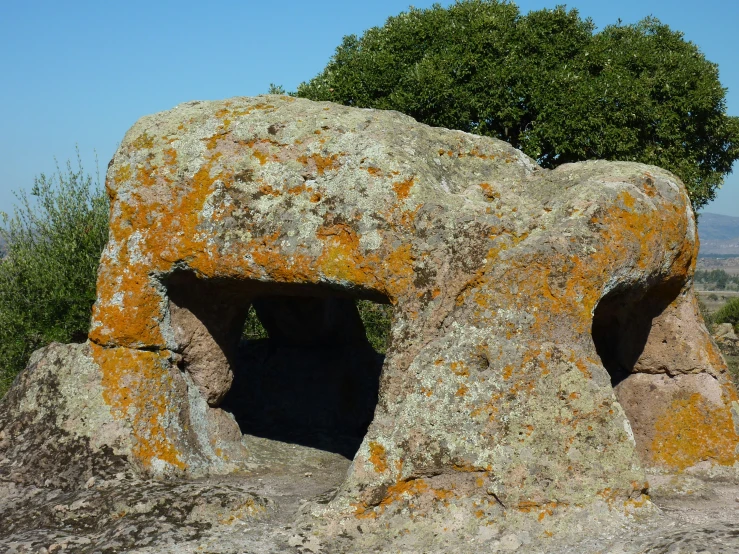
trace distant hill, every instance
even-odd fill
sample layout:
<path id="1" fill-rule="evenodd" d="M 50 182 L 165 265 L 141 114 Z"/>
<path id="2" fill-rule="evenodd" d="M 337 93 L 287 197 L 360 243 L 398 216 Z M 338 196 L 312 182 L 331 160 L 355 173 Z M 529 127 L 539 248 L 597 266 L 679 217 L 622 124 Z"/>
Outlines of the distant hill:
<path id="1" fill-rule="evenodd" d="M 698 224 L 699 237 L 701 242 L 700 253 L 702 256 L 713 255 L 734 255 L 739 256 L 739 217 L 728 216 L 704 212 L 700 214 Z"/>

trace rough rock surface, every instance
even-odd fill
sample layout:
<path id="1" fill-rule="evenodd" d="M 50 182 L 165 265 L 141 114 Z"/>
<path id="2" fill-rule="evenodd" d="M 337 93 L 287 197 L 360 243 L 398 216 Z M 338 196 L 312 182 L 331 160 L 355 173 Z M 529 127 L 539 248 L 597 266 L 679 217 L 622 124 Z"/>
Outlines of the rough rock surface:
<path id="1" fill-rule="evenodd" d="M 718 343 L 719 340 L 735 341 L 739 340 L 734 331 L 733 326 L 729 323 L 723 323 L 717 325 L 714 331 L 714 337 Z"/>
<path id="2" fill-rule="evenodd" d="M 306 528 L 286 543 L 291 548 L 363 551 L 379 541 L 410 551 L 486 542 L 491 549 L 513 550 L 553 536 L 560 546 L 581 539 L 585 520 L 605 544 L 633 519 L 653 516 L 644 466 L 661 471 L 731 471 L 737 459 L 736 392 L 697 311 L 691 281 L 698 247 L 693 214 L 683 186 L 673 175 L 654 167 L 630 163 L 586 162 L 547 171 L 505 143 L 460 132 L 426 127 L 402 115 L 273 96 L 190 103 L 140 120 L 126 135 L 108 170 L 107 185 L 111 200 L 111 235 L 102 260 L 89 344 L 51 348 L 37 357 L 3 403 L 3 411 L 0 430 L 0 478 L 19 487 L 52 487 L 66 490 L 122 472 L 124 480 L 207 478 L 203 487 L 215 487 L 220 475 L 254 476 L 263 443 L 240 433 L 271 410 L 283 392 L 326 395 L 330 409 L 303 424 L 305 436 L 287 436 L 292 443 L 357 454 L 329 497 L 309 502 L 299 510 Z M 391 343 L 377 384 L 378 365 L 358 324 L 352 297 L 392 304 L 394 312 Z M 271 336 L 266 343 L 244 349 L 240 332 L 252 303 Z M 283 439 L 301 423 L 286 415 L 293 403 L 280 402 L 272 426 L 258 428 L 265 439 Z M 72 477 L 62 478 L 65 462 L 50 451 L 81 444 Z M 331 359 L 318 381 L 339 384 L 311 387 L 295 367 L 314 372 L 323 359 Z M 311 441 L 311 430 L 348 436 L 340 446 Z M 55 366 L 65 375 L 66 390 L 54 391 Z M 77 388 L 89 374 L 84 404 Z M 258 494 L 252 501 L 267 511 L 268 502 Z"/>

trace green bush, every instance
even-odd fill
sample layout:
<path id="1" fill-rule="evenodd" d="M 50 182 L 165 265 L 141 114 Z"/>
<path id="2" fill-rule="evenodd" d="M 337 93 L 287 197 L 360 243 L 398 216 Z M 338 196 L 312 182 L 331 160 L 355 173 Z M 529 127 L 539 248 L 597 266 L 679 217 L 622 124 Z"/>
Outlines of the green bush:
<path id="1" fill-rule="evenodd" d="M 253 306 L 250 306 L 242 335 L 245 340 L 259 340 L 268 338 L 268 335 L 261 322 L 258 318 L 255 310 Z"/>
<path id="2" fill-rule="evenodd" d="M 365 330 L 368 339 L 373 348 L 381 354 L 385 354 L 389 345 L 391 321 L 392 319 L 392 307 L 389 305 L 375 303 L 365 300 L 358 300 L 357 305 Z"/>
<path id="3" fill-rule="evenodd" d="M 0 398 L 4 395 L 15 377 L 24 367 L 33 351 L 53 341 L 66 342 L 81 342 L 85 340 L 89 327 L 92 305 L 95 299 L 96 275 L 100 257 L 108 236 L 108 199 L 98 180 L 84 174 L 78 152 L 78 169 L 74 171 L 69 161 L 64 172 L 57 164 L 57 172 L 50 176 L 42 174 L 34 180 L 30 195 L 24 191 L 15 194 L 18 201 L 11 216 L 3 212 L 0 238 L 5 244 L 5 256 L 0 262 Z"/>
<path id="4" fill-rule="evenodd" d="M 714 314 L 712 318 L 713 322 L 717 324 L 726 323 L 731 323 L 736 328 L 739 321 L 739 297 L 733 299 L 728 302 Z"/>

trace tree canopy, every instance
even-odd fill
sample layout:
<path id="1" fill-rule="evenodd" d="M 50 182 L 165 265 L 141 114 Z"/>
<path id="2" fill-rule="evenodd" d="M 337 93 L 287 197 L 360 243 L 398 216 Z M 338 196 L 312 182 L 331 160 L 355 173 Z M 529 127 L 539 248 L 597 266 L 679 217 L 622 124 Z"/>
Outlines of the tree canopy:
<path id="1" fill-rule="evenodd" d="M 597 32 L 591 19 L 581 19 L 577 10 L 560 7 L 521 14 L 515 4 L 498 0 L 459 0 L 448 8 L 410 9 L 365 32 L 362 37 L 346 36 L 321 74 L 298 87 L 297 96 L 354 106 L 397 110 L 425 123 L 504 139 L 547 167 L 588 159 L 637 161 L 668 168 L 685 182 L 696 210 L 711 200 L 739 154 L 739 118 L 726 115 L 725 90 L 720 84 L 717 65 L 705 59 L 698 47 L 653 17 L 632 25 L 613 24 Z"/>

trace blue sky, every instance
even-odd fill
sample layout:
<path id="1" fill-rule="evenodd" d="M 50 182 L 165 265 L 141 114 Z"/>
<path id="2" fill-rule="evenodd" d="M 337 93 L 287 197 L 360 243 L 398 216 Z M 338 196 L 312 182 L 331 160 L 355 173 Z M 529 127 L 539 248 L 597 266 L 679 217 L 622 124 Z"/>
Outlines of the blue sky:
<path id="1" fill-rule="evenodd" d="M 266 92 L 270 82 L 281 84 L 288 90 L 294 90 L 300 82 L 311 78 L 323 68 L 344 34 L 359 34 L 408 8 L 408 0 L 339 1 L 329 0 L 296 1 L 287 0 L 274 4 L 252 1 L 150 1 L 128 0 L 124 2 L 0 0 L 0 123 L 0 211 L 11 211 L 14 201 L 11 191 L 30 188 L 36 174 L 53 172 L 55 156 L 62 164 L 74 156 L 77 143 L 87 171 L 94 172 L 96 150 L 102 179 L 106 167 L 125 131 L 142 115 L 165 110 L 187 100 L 218 99 Z M 652 14 L 699 46 L 707 58 L 719 65 L 722 85 L 728 88 L 727 112 L 739 116 L 739 64 L 735 61 L 739 46 L 739 3 L 732 0 L 623 0 L 616 2 L 577 0 L 566 5 L 593 19 L 599 29 L 618 20 L 629 24 Z M 707 211 L 739 216 L 739 164 Z M 523 13 L 534 9 L 551 8 L 563 1 L 522 0 L 517 3 Z M 421 9 L 433 2 L 417 0 L 412 4 Z"/>

